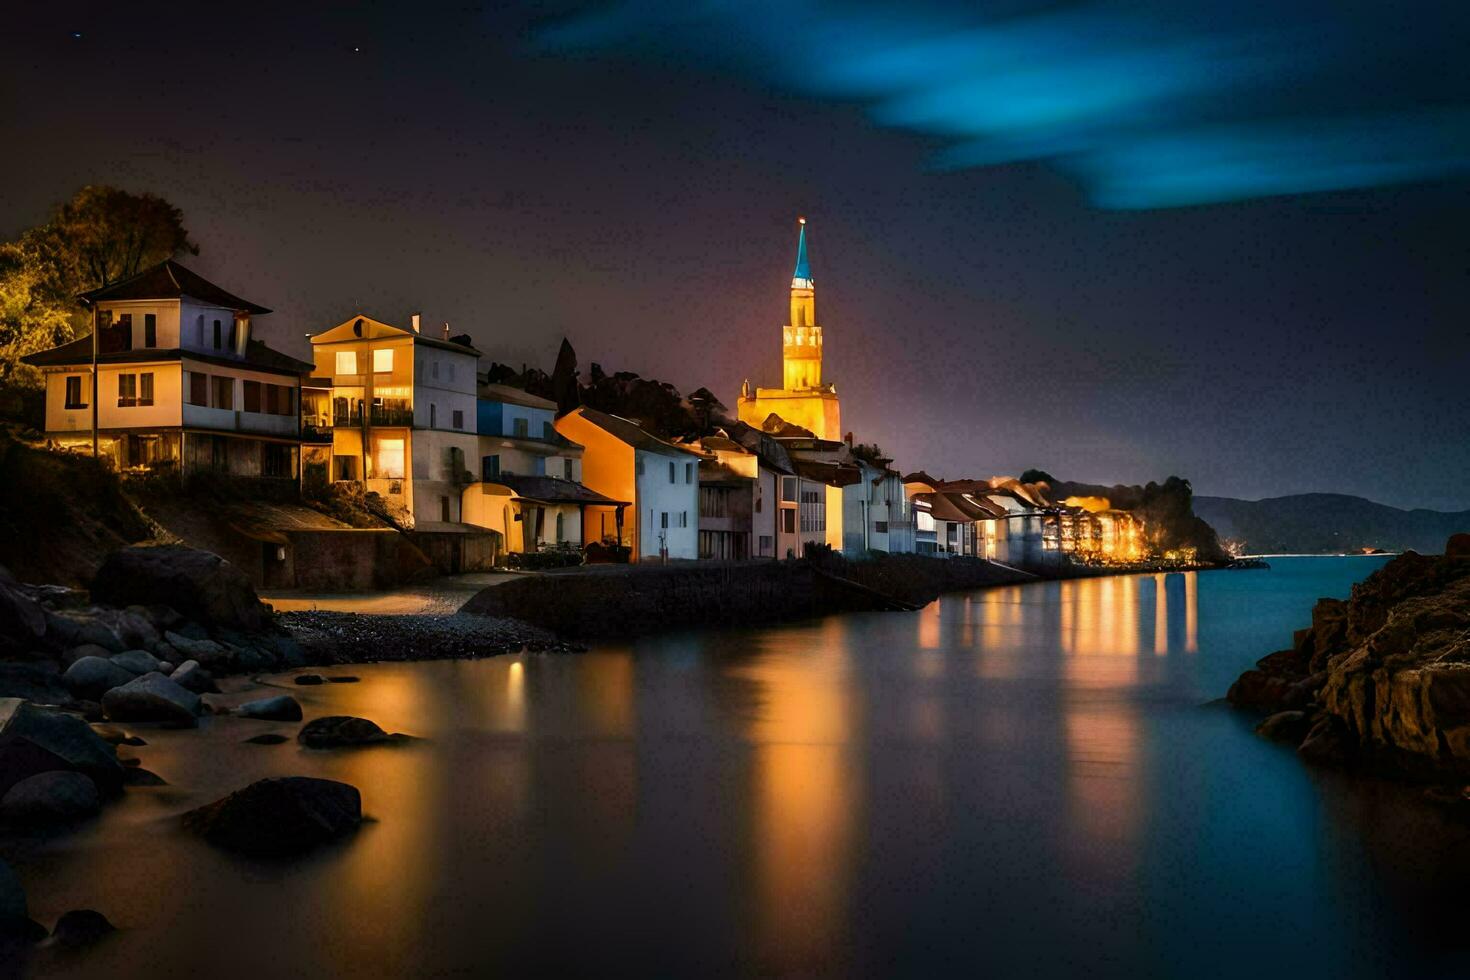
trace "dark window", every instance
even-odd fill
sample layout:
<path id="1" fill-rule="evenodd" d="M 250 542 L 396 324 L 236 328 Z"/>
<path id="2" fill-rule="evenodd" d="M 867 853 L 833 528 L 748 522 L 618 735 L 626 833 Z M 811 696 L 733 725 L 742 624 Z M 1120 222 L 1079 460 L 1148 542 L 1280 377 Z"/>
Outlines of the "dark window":
<path id="1" fill-rule="evenodd" d="M 198 314 L 196 322 L 196 346 L 202 350 L 205 345 L 205 319 L 203 314 Z"/>
<path id="2" fill-rule="evenodd" d="M 450 500 L 448 496 L 441 496 L 441 521 L 448 523 L 451 521 L 450 506 Z"/>
<path id="3" fill-rule="evenodd" d="M 209 376 L 203 372 L 191 371 L 189 375 L 190 382 L 189 393 L 189 404 L 204 407 L 208 406 L 208 392 Z"/>
<path id="4" fill-rule="evenodd" d="M 157 347 L 157 330 L 156 315 L 152 313 L 144 314 L 144 322 L 145 333 L 144 346 L 148 348 L 153 348 Z"/>
<path id="5" fill-rule="evenodd" d="M 785 533 L 795 533 L 796 510 L 787 508 L 781 512 L 782 524 L 782 531 Z"/>
<path id="6" fill-rule="evenodd" d="M 542 436 L 546 441 L 555 441 L 555 430 L 552 421 L 543 421 Z"/>
<path id="7" fill-rule="evenodd" d="M 458 429 L 463 429 L 463 410 L 454 410 L 452 416 L 453 428 Z"/>
<path id="8" fill-rule="evenodd" d="M 491 482 L 499 478 L 500 472 L 500 459 L 499 455 L 488 455 L 482 458 L 482 480 L 486 482 Z"/>
<path id="9" fill-rule="evenodd" d="M 65 380 L 65 408 L 71 409 L 87 408 L 87 403 L 83 399 L 82 383 L 84 379 L 80 376 L 67 376 Z"/>
<path id="10" fill-rule="evenodd" d="M 122 346 L 122 350 L 131 350 L 133 347 L 132 336 L 132 314 L 120 314 L 115 327 L 121 341 Z"/>
<path id="11" fill-rule="evenodd" d="M 661 528 L 669 528 L 669 512 L 661 512 Z"/>
<path id="12" fill-rule="evenodd" d="M 154 376 L 152 372 L 139 375 L 139 387 L 137 404 L 141 406 L 150 406 L 154 404 Z"/>
<path id="13" fill-rule="evenodd" d="M 239 325 L 237 320 L 232 320 L 230 325 L 229 334 L 229 349 L 233 350 L 236 349 L 237 339 L 237 333 Z"/>
<path id="14" fill-rule="evenodd" d="M 685 463 L 685 483 L 690 484 L 693 482 L 694 464 L 692 463 Z"/>
<path id="15" fill-rule="evenodd" d="M 222 344 L 222 324 L 218 318 L 213 321 L 213 347 L 217 350 L 221 348 Z"/>
<path id="16" fill-rule="evenodd" d="M 677 482 L 676 471 L 676 465 L 672 460 L 668 464 L 669 481 L 672 485 Z"/>
<path id="17" fill-rule="evenodd" d="M 259 381 L 247 380 L 243 382 L 243 408 L 244 412 L 258 413 L 262 411 L 261 400 L 261 385 Z"/>
<path id="18" fill-rule="evenodd" d="M 118 379 L 118 407 L 131 407 L 137 404 L 137 374 L 119 374 Z"/>
<path id="19" fill-rule="evenodd" d="M 782 477 L 781 492 L 782 500 L 788 502 L 797 502 L 797 486 L 795 477 Z"/>
<path id="20" fill-rule="evenodd" d="M 437 408 L 436 404 L 432 403 L 430 405 L 429 427 L 432 428 L 436 427 L 437 421 Z"/>
<path id="21" fill-rule="evenodd" d="M 293 447 L 281 444 L 267 443 L 262 446 L 262 476 L 278 478 L 289 478 L 293 476 L 292 455 Z"/>
<path id="22" fill-rule="evenodd" d="M 564 478 L 570 482 L 574 479 L 573 461 L 570 459 L 563 460 L 564 466 Z"/>
<path id="23" fill-rule="evenodd" d="M 874 521 L 874 531 L 877 533 L 887 533 L 889 529 L 888 521 Z"/>
<path id="24" fill-rule="evenodd" d="M 233 379 L 226 376 L 213 376 L 214 398 L 214 409 L 233 410 Z"/>
<path id="25" fill-rule="evenodd" d="M 512 420 L 513 424 L 513 437 L 525 438 L 529 436 L 529 421 L 524 418 L 516 418 Z"/>

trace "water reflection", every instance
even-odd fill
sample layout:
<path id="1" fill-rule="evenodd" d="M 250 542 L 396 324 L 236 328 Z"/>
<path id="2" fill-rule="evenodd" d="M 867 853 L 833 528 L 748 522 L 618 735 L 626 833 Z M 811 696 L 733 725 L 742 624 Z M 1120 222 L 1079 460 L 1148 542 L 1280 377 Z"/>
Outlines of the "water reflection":
<path id="1" fill-rule="evenodd" d="M 203 961 L 228 964 L 228 973 L 390 976 L 486 974 L 1176 976 L 1250 971 L 1367 976 L 1389 965 L 1423 976 L 1425 938 L 1404 923 L 1432 920 L 1446 945 L 1455 917 L 1425 918 L 1464 878 L 1453 858 L 1468 845 L 1388 789 L 1367 808 L 1351 787 L 1322 788 L 1311 773 L 1230 714 L 1198 707 L 1300 620 L 1318 595 L 1340 594 L 1373 566 L 1326 566 L 1332 573 L 1294 573 L 1289 563 L 1268 573 L 1145 576 L 1030 585 L 947 597 L 914 614 L 859 614 L 771 629 L 680 634 L 576 656 L 530 654 L 468 662 L 355 667 L 363 683 L 294 690 L 309 715 L 355 713 L 424 738 L 408 746 L 339 753 L 240 744 L 262 724 L 230 716 L 205 720 L 210 734 L 155 732 L 137 753 L 174 784 L 167 795 L 132 792 L 88 832 L 28 854 L 4 850 L 25 876 L 35 916 L 49 921 L 67 907 L 100 907 L 127 928 L 85 957 L 50 964 L 59 975 L 189 975 Z M 348 780 L 359 787 L 372 822 L 347 844 L 287 865 L 238 862 L 177 833 L 176 814 L 260 776 L 291 772 Z"/>

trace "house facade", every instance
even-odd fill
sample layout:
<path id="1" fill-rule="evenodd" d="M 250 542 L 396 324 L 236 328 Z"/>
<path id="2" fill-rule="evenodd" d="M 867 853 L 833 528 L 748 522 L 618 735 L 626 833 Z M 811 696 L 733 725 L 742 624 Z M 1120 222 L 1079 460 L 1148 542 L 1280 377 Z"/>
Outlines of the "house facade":
<path id="1" fill-rule="evenodd" d="M 21 360 L 41 370 L 46 382 L 46 437 L 63 448 L 86 451 L 95 449 L 121 472 L 213 472 L 240 478 L 292 481 L 299 475 L 299 403 L 301 379 L 311 366 L 264 344 L 252 335 L 256 319 L 270 310 L 229 293 L 176 262 L 166 261 L 125 280 L 80 297 L 92 312 L 93 334 Z"/>
<path id="2" fill-rule="evenodd" d="M 330 412 L 312 416 L 313 423 L 330 419 L 330 480 L 352 483 L 381 495 L 409 527 L 430 531 L 461 523 L 462 490 L 473 478 L 469 467 L 478 454 L 476 368 L 479 355 L 465 336 L 434 337 L 423 334 L 416 315 L 410 328 L 397 327 L 360 314 L 311 338 L 315 363 L 312 383 L 329 391 Z"/>
<path id="3" fill-rule="evenodd" d="M 587 487 L 581 482 L 583 447 L 564 438 L 555 428 L 556 404 L 514 387 L 482 383 L 478 389 L 477 418 L 478 438 L 477 479 L 462 491 L 462 512 L 465 522 L 493 530 L 503 536 L 505 550 L 511 554 L 531 554 L 550 549 L 575 550 L 602 539 L 602 515 L 611 515 L 615 528 L 630 500 L 614 500 Z"/>
<path id="4" fill-rule="evenodd" d="M 627 501 L 627 507 L 588 507 L 589 536 L 616 542 L 631 549 L 632 560 L 691 559 L 698 558 L 699 488 L 698 475 L 699 455 L 693 451 L 658 438 L 631 421 L 581 405 L 554 421 L 556 430 L 569 441 L 583 446 L 582 483 L 612 501 Z"/>
<path id="5" fill-rule="evenodd" d="M 914 516 L 902 477 L 888 466 L 891 460 L 854 459 L 860 475 L 857 481 L 843 488 L 842 505 L 842 551 L 846 556 L 855 557 L 870 551 L 892 553 L 913 553 L 916 549 Z"/>

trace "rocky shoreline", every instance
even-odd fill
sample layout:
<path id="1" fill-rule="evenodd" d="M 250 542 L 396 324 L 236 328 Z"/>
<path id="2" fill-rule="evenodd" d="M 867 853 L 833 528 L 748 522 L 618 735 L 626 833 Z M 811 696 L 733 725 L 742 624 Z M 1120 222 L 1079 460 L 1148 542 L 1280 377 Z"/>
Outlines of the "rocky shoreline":
<path id="1" fill-rule="evenodd" d="M 1296 633 L 1292 647 L 1264 657 L 1233 684 L 1226 698 L 1234 707 L 1266 715 L 1256 730 L 1263 736 L 1293 744 L 1307 762 L 1360 769 L 1400 777 L 1454 785 L 1449 797 L 1470 801 L 1462 785 L 1470 778 L 1470 534 L 1452 536 L 1442 557 L 1403 553 L 1353 588 L 1349 600 L 1321 599 L 1313 609 L 1311 626 Z"/>
<path id="2" fill-rule="evenodd" d="M 356 681 L 356 677 L 307 673 L 300 668 L 381 661 L 484 657 L 521 651 L 575 652 L 583 649 L 540 627 L 482 616 L 365 616 L 347 613 L 307 612 L 277 615 L 259 599 L 245 575 L 215 554 L 170 545 L 123 548 L 106 558 L 88 591 L 21 583 L 0 568 L 0 825 L 6 832 L 63 834 L 94 816 L 131 787 L 165 784 L 118 747 L 145 745 L 144 733 L 153 728 L 197 728 L 202 718 L 218 714 L 270 722 L 302 722 L 302 705 L 277 685 L 239 676 L 293 671 L 295 685 Z M 304 850 L 351 832 L 363 820 L 357 788 L 330 780 L 286 776 L 256 781 L 183 816 L 181 827 L 218 847 L 255 855 L 282 855 Z M 73 948 L 102 940 L 113 928 L 104 913 L 90 909 L 69 910 L 49 929 L 31 919 L 20 880 L 0 859 L 0 960 L 37 943 Z M 305 749 L 330 751 L 405 741 L 409 736 L 386 733 L 369 719 L 337 716 L 313 719 L 295 735 Z M 269 731 L 250 741 L 272 744 L 289 738 Z"/>

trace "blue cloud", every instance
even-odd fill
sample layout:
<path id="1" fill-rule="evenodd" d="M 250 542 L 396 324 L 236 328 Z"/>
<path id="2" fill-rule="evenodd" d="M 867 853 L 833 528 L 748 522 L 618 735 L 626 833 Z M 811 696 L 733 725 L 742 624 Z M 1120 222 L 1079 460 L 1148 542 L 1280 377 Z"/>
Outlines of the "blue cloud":
<path id="1" fill-rule="evenodd" d="M 1360 0 L 1306 0 L 1298 3 L 1176 2 L 992 3 L 984 6 L 925 3 L 824 4 L 809 0 L 663 3 L 629 0 L 582 12 L 543 29 L 538 41 L 549 51 L 606 50 L 716 64 L 813 97 L 863 101 L 877 123 L 942 138 L 947 144 L 933 162 L 940 168 L 965 168 L 1043 159 L 1080 178 L 1097 205 L 1114 208 L 1153 208 L 1445 178 L 1470 174 L 1470 75 L 1461 68 L 1470 4 L 1410 4 L 1403 8 Z"/>

